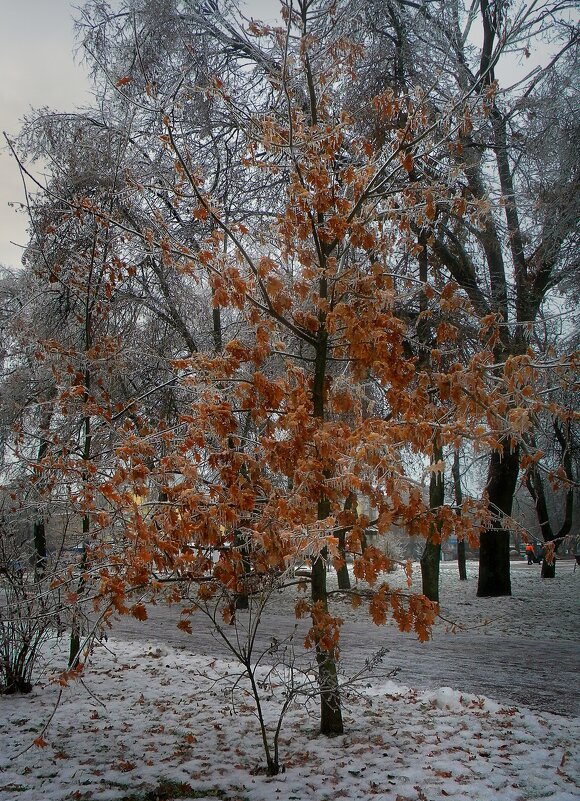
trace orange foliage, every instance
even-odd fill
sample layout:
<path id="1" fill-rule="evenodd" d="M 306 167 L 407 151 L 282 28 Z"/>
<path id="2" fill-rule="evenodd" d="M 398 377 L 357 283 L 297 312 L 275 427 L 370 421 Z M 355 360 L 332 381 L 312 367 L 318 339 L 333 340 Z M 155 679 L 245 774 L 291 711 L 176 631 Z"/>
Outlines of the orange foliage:
<path id="1" fill-rule="evenodd" d="M 78 509 L 111 528 L 121 547 L 104 547 L 99 592 L 115 610 L 145 620 L 144 603 L 130 604 L 127 595 L 137 587 L 159 592 L 166 577 L 179 578 L 167 593 L 172 602 L 189 592 L 200 606 L 221 597 L 224 623 L 233 622 L 236 595 L 290 578 L 290 566 L 321 558 L 341 566 L 345 559 L 333 535 L 343 526 L 347 553 L 354 556 L 354 576 L 370 586 L 369 614 L 379 626 L 392 616 L 400 628 L 427 640 L 438 608 L 421 596 L 405 596 L 378 582 L 394 565 L 378 547 L 362 547 L 369 519 L 344 509 L 351 492 L 367 500 L 378 516 L 372 523 L 382 536 L 395 526 L 416 536 L 475 540 L 486 519 L 485 505 L 465 499 L 459 516 L 450 508 L 429 509 L 428 476 L 414 475 L 406 463 L 410 454 L 429 465 L 434 445 L 459 447 L 466 440 L 496 450 L 506 435 L 524 440 L 541 403 L 529 390 L 534 373 L 532 352 L 509 358 L 500 370 L 493 349 L 500 338 L 502 320 L 492 313 L 476 324 L 467 295 L 443 274 L 432 247 L 433 225 L 440 214 L 477 214 L 478 204 L 452 175 L 428 182 L 436 170 L 431 153 L 441 132 L 431 128 L 421 103 L 385 90 L 371 102 L 368 113 L 383 124 L 382 141 L 371 142 L 338 110 L 321 99 L 315 125 L 288 94 L 289 116 L 266 113 L 248 129 L 247 154 L 237 167 L 254 184 L 257 171 L 279 191 L 271 222 L 249 216 L 228 225 L 217 200 L 206 195 L 207 176 L 191 173 L 192 153 L 174 141 L 171 120 L 165 117 L 164 148 L 172 152 L 176 187 L 168 202 L 187 209 L 200 234 L 197 251 L 180 250 L 160 211 L 142 233 L 123 230 L 123 254 L 135 244 L 156 256 L 169 278 L 186 276 L 207 291 L 207 306 L 224 311 L 234 338 L 168 362 L 172 400 L 180 408 L 171 421 L 145 405 L 146 392 L 127 403 L 113 403 L 97 382 L 88 383 L 85 362 L 121 359 L 121 343 L 101 343 L 72 364 L 63 344 L 50 340 L 38 346 L 39 358 L 50 363 L 62 416 L 96 419 L 116 440 L 104 467 L 79 458 L 75 445 L 59 455 L 58 472 L 69 476 Z M 341 622 L 316 595 L 297 601 L 296 616 L 312 615 L 306 645 L 337 655 Z M 106 269 L 97 292 L 103 313 L 136 272 L 122 255 Z M 319 84 L 331 87 L 334 75 L 349 74 L 340 57 Z M 96 212 L 91 199 L 84 199 L 75 211 L 81 219 Z M 469 351 L 460 333 L 466 320 L 472 324 L 473 351 Z M 37 484 L 46 471 L 47 462 L 33 466 L 32 479 Z M 429 275 L 418 280 L 417 260 L 426 257 Z M 223 82 L 216 77 L 211 91 L 225 93 Z M 252 24 L 249 31 L 260 37 L 270 32 Z M 190 622 L 180 619 L 178 627 L 190 633 Z M 404 569 L 411 583 L 410 563 Z"/>

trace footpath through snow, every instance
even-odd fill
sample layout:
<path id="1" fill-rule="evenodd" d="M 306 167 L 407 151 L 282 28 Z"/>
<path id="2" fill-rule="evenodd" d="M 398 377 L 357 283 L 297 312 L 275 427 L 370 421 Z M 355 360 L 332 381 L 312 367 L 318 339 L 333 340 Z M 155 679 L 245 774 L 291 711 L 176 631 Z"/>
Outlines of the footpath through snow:
<path id="1" fill-rule="evenodd" d="M 292 708 L 285 722 L 279 747 L 286 772 L 272 779 L 254 771 L 264 762 L 253 707 L 242 682 L 231 692 L 237 669 L 231 663 L 143 642 L 125 642 L 114 638 L 95 652 L 92 668 L 83 681 L 65 689 L 46 733 L 43 728 L 53 712 L 60 688 L 48 680 L 65 657 L 56 644 L 47 650 L 44 679 L 31 696 L 0 698 L 0 801 L 100 801 L 220 798 L 232 801 L 333 801 L 337 799 L 375 801 L 442 801 L 446 799 L 521 801 L 544 799 L 575 801 L 580 797 L 580 719 L 539 713 L 450 689 L 419 691 L 388 680 L 373 679 L 345 700 L 346 735 L 330 740 L 316 735 L 316 710 L 302 704 Z M 565 564 L 561 582 L 541 582 L 536 571 L 515 567 L 514 598 L 484 602 L 496 613 L 490 625 L 508 639 L 532 624 L 546 626 L 557 650 L 559 639 L 572 640 L 576 635 L 580 573 L 572 574 Z M 453 566 L 444 565 L 443 588 L 449 610 L 470 604 L 469 590 L 454 580 Z M 274 683 L 266 692 L 265 710 L 269 724 L 274 725 L 282 699 L 282 688 Z M 474 624 L 482 609 L 470 615 Z"/>

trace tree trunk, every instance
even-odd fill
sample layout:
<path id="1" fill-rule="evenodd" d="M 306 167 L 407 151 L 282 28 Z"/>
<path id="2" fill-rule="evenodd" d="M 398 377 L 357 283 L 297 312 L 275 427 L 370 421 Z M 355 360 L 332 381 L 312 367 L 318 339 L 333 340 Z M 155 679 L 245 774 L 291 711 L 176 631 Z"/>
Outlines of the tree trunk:
<path id="1" fill-rule="evenodd" d="M 467 580 L 466 563 L 466 553 L 465 542 L 462 538 L 462 540 L 458 541 L 457 547 L 458 559 L 458 567 L 459 577 L 461 581 Z"/>
<path id="2" fill-rule="evenodd" d="M 85 572 L 87 565 L 87 547 L 91 522 L 89 509 L 85 509 L 82 521 L 82 530 L 83 542 L 80 569 L 81 574 L 77 586 L 77 596 L 81 597 L 86 585 Z M 72 619 L 68 665 L 70 669 L 78 667 L 80 657 L 81 627 L 78 613 L 75 609 Z M 90 415 L 85 415 L 83 422 L 83 435 L 84 439 L 82 456 L 85 466 L 90 460 L 91 456 L 92 434 L 91 419 Z M 84 403 L 88 402 L 91 385 L 91 372 L 86 368 L 84 380 Z M 87 352 L 92 343 L 90 316 L 86 321 L 85 343 Z M 88 470 L 84 469 L 82 475 L 84 483 L 89 481 Z"/>
<path id="3" fill-rule="evenodd" d="M 439 582 L 441 551 L 440 531 L 433 523 L 433 529 L 428 539 L 421 559 L 422 589 L 423 594 L 432 601 L 439 603 Z M 443 472 L 432 472 L 430 477 L 429 504 L 431 510 L 438 510 L 444 503 L 444 487 Z M 443 459 L 443 450 L 440 445 L 434 445 L 432 463 L 437 463 Z"/>
<path id="4" fill-rule="evenodd" d="M 341 566 L 337 571 L 338 587 L 343 590 L 347 590 L 351 589 L 350 577 L 346 560 L 346 537 L 347 529 L 340 529 L 337 534 L 338 542 L 338 548 L 339 556 L 342 562 Z M 356 493 L 350 492 L 345 501 L 344 510 L 353 512 L 355 519 L 357 515 L 356 502 Z"/>
<path id="5" fill-rule="evenodd" d="M 45 521 L 39 510 L 37 518 L 34 523 L 33 530 L 34 566 L 35 581 L 40 581 L 44 576 L 46 572 L 48 551 L 47 553 L 46 530 Z M 48 410 L 43 412 L 41 420 L 41 428 L 40 432 L 41 440 L 38 451 L 37 461 L 40 467 L 47 453 L 49 445 L 48 439 L 52 415 L 52 408 L 50 405 Z M 39 475 L 38 469 L 36 474 Z"/>
<path id="6" fill-rule="evenodd" d="M 461 516 L 461 506 L 463 501 L 460 474 L 459 451 L 455 449 L 452 471 L 454 486 L 454 492 L 457 515 Z M 458 560 L 458 565 L 459 577 L 461 581 L 467 580 L 466 563 L 466 551 L 464 539 L 458 540 L 457 548 Z"/>
<path id="7" fill-rule="evenodd" d="M 556 554 L 554 553 L 552 560 L 549 564 L 544 556 L 543 561 L 542 559 L 541 576 L 543 578 L 555 578 L 556 572 Z"/>
<path id="8" fill-rule="evenodd" d="M 338 532 L 338 552 L 342 563 L 337 572 L 338 587 L 342 590 L 347 590 L 351 589 L 350 577 L 346 560 L 346 530 L 343 529 Z"/>
<path id="9" fill-rule="evenodd" d="M 509 552 L 509 531 L 503 527 L 503 517 L 511 515 L 514 494 L 519 472 L 519 447 L 511 449 L 509 441 L 504 439 L 500 453 L 494 451 L 490 458 L 487 487 L 489 506 L 494 522 L 493 526 L 482 532 L 480 539 L 478 597 L 495 597 L 511 595 L 511 586 Z"/>
<path id="10" fill-rule="evenodd" d="M 42 579 L 46 573 L 47 557 L 46 529 L 44 520 L 41 518 L 35 521 L 33 529 L 34 563 L 34 568 L 35 580 L 38 581 Z"/>
<path id="11" fill-rule="evenodd" d="M 315 634 L 316 646 L 316 658 L 319 674 L 320 702 L 320 733 L 329 736 L 342 734 L 344 730 L 342 717 L 339 687 L 335 657 L 333 651 L 327 651 L 322 647 L 319 636 Z M 326 560 L 329 554 L 325 547 L 313 562 L 311 584 L 311 595 L 313 603 L 321 604 L 324 612 L 328 612 L 328 606 L 326 582 Z"/>
<path id="12" fill-rule="evenodd" d="M 548 563 L 544 557 L 542 563 L 541 578 L 555 578 L 556 553 L 563 537 L 568 535 L 572 526 L 574 503 L 574 477 L 569 439 L 570 434 L 568 425 L 567 437 L 556 419 L 554 425 L 555 434 L 562 450 L 562 466 L 570 484 L 565 496 L 564 511 L 564 520 L 558 532 L 554 533 L 550 518 L 544 484 L 537 465 L 532 466 L 526 483 L 536 509 L 536 514 L 544 542 L 555 542 L 553 562 Z"/>
<path id="13" fill-rule="evenodd" d="M 80 659 L 81 643 L 81 625 L 78 614 L 75 610 L 72 617 L 68 665 L 69 669 L 73 669 L 77 667 Z M 77 587 L 77 595 L 80 597 L 84 591 L 86 582 L 84 575 L 87 565 L 87 549 L 86 540 L 84 540 L 80 566 L 81 573 Z M 88 536 L 89 526 L 89 518 L 86 514 L 83 519 L 83 534 Z"/>
<path id="14" fill-rule="evenodd" d="M 244 585 L 251 568 L 248 556 L 248 546 L 240 530 L 234 531 L 234 546 L 239 552 L 241 559 L 242 582 Z M 241 592 L 237 593 L 235 597 L 235 610 L 245 610 L 249 609 L 249 596 L 245 589 Z"/>
<path id="15" fill-rule="evenodd" d="M 422 556 L 420 561 L 422 580 L 422 592 L 426 597 L 435 602 L 439 603 L 439 582 L 441 551 L 441 544 L 428 539 Z"/>
<path id="16" fill-rule="evenodd" d="M 313 615 L 313 624 L 315 632 L 315 645 L 320 694 L 320 732 L 325 735 L 335 735 L 342 734 L 344 730 L 342 716 L 340 694 L 334 650 L 326 650 L 316 629 L 316 620 Z M 322 314 L 318 335 L 313 382 L 313 408 L 314 416 L 323 423 L 325 415 L 325 395 L 326 363 L 328 343 L 328 335 Z M 329 550 L 325 546 L 313 561 L 311 583 L 311 600 L 324 614 L 328 613 L 328 606 L 326 564 Z M 330 516 L 330 502 L 323 492 L 317 504 L 317 518 L 321 522 Z M 320 297 L 324 299 L 327 295 L 326 278 L 320 279 Z M 326 471 L 324 476 L 329 477 Z"/>

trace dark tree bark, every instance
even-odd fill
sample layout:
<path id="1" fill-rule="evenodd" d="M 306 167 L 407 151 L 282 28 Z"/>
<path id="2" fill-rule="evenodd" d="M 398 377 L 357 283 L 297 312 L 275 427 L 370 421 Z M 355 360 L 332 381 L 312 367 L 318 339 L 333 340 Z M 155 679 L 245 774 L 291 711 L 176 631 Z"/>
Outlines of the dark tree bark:
<path id="1" fill-rule="evenodd" d="M 34 522 L 33 533 L 34 559 L 35 577 L 37 581 L 44 577 L 46 571 L 47 557 L 47 546 L 45 520 L 40 518 Z"/>
<path id="2" fill-rule="evenodd" d="M 84 327 L 84 336 L 85 356 L 93 345 L 93 322 L 92 313 L 96 302 L 95 298 L 89 296 L 89 292 L 92 288 L 93 271 L 96 263 L 96 237 L 94 242 L 86 301 Z M 89 538 L 91 523 L 90 510 L 85 509 L 82 521 L 82 552 L 80 568 L 80 576 L 77 587 L 77 593 L 80 598 L 86 586 L 85 572 L 87 565 L 87 546 Z M 85 466 L 82 472 L 83 483 L 88 484 L 89 480 L 89 473 L 87 467 L 91 459 L 91 453 L 93 433 L 90 414 L 86 414 L 83 419 L 82 431 L 83 437 L 82 459 Z M 68 666 L 72 669 L 77 667 L 80 660 L 81 626 L 78 613 L 74 610 L 72 619 Z M 84 373 L 84 389 L 83 400 L 85 405 L 89 403 L 92 381 L 92 375 L 88 366 Z M 104 259 L 106 253 L 106 248 L 102 258 Z"/>
<path id="3" fill-rule="evenodd" d="M 69 648 L 68 668 L 71 669 L 78 667 L 81 654 L 81 625 L 77 612 L 73 613 Z M 85 583 L 84 572 L 87 566 L 87 556 L 86 541 L 84 541 L 80 565 L 81 576 L 78 582 L 77 593 L 80 597 L 85 587 Z M 86 514 L 83 520 L 83 535 L 88 534 L 88 523 L 85 531 L 85 520 L 89 521 Z"/>
<path id="4" fill-rule="evenodd" d="M 459 452 L 455 449 L 452 471 L 454 486 L 454 493 L 457 510 L 457 514 L 461 516 L 461 507 L 463 500 L 460 473 Z M 458 541 L 457 549 L 458 557 L 458 568 L 460 581 L 467 580 L 466 563 L 466 551 L 464 538 Z"/>
<path id="5" fill-rule="evenodd" d="M 351 589 L 350 577 L 346 560 L 346 539 L 347 529 L 343 528 L 338 531 L 337 537 L 338 539 L 338 548 L 339 556 L 342 562 L 341 566 L 337 571 L 338 589 L 347 590 Z M 355 494 L 351 492 L 346 499 L 344 507 L 344 511 L 352 511 L 356 518 L 356 498 Z"/>
<path id="6" fill-rule="evenodd" d="M 315 631 L 315 645 L 320 695 L 320 728 L 321 734 L 332 736 L 342 734 L 344 730 L 341 707 L 340 692 L 334 651 L 326 650 L 316 632 L 316 621 L 313 616 L 313 624 Z M 316 352 L 313 381 L 313 413 L 320 421 L 324 421 L 325 413 L 325 389 L 328 343 L 328 333 L 326 328 L 324 312 L 321 312 L 316 347 Z M 311 601 L 324 614 L 328 614 L 328 604 L 326 566 L 328 555 L 328 550 L 325 546 L 313 561 L 311 583 Z M 328 498 L 323 494 L 318 503 L 317 514 L 318 520 L 323 521 L 330 516 L 330 503 Z M 326 298 L 328 293 L 327 281 L 325 277 L 320 280 L 319 294 L 321 298 Z"/>
<path id="7" fill-rule="evenodd" d="M 554 431 L 562 450 L 562 466 L 567 478 L 570 482 L 570 486 L 566 493 L 564 507 L 564 520 L 559 530 L 555 534 L 550 518 L 545 489 L 541 474 L 537 465 L 533 466 L 528 474 L 526 484 L 534 503 L 538 521 L 544 542 L 554 542 L 554 558 L 549 562 L 544 558 L 542 562 L 541 578 L 555 578 L 556 568 L 556 554 L 562 539 L 569 534 L 572 526 L 574 499 L 573 483 L 574 479 L 571 454 L 569 444 L 569 430 L 568 438 L 556 420 L 554 426 Z"/>
<path id="8" fill-rule="evenodd" d="M 341 565 L 337 571 L 338 588 L 342 590 L 347 590 L 351 589 L 350 577 L 346 560 L 346 532 L 345 528 L 338 531 L 338 550 L 341 561 Z"/>
<path id="9" fill-rule="evenodd" d="M 344 733 L 336 662 L 334 653 L 324 649 L 316 637 L 316 658 L 319 674 L 320 706 L 320 728 L 321 734 L 331 736 Z M 311 596 L 313 603 L 322 605 L 323 611 L 328 613 L 328 603 L 326 583 L 326 563 L 328 556 L 328 551 L 325 547 L 312 563 Z"/>
<path id="10" fill-rule="evenodd" d="M 39 514 L 34 523 L 33 530 L 34 568 L 35 580 L 39 581 L 44 577 L 46 570 L 48 554 L 46 536 L 46 529 L 44 517 Z M 41 440 L 38 451 L 38 464 L 40 465 L 47 453 L 49 446 L 48 436 L 52 417 L 52 408 L 48 407 L 43 413 L 41 421 Z"/>
<path id="11" fill-rule="evenodd" d="M 466 554 L 465 541 L 462 539 L 458 541 L 457 549 L 458 555 L 458 567 L 459 577 L 461 581 L 467 580 L 466 563 Z"/>
<path id="12" fill-rule="evenodd" d="M 439 582 L 441 551 L 440 533 L 435 524 L 428 539 L 421 559 L 422 589 L 423 594 L 432 601 L 439 602 Z M 429 494 L 430 510 L 438 510 L 444 503 L 444 477 L 442 471 L 437 473 L 431 472 Z M 439 445 L 434 445 L 433 452 L 433 463 L 441 461 L 443 457 L 443 448 Z"/>
<path id="13" fill-rule="evenodd" d="M 509 551 L 509 531 L 505 529 L 503 523 L 504 517 L 511 515 L 514 495 L 519 471 L 519 447 L 511 448 L 509 441 L 504 440 L 501 452 L 493 452 L 490 459 L 486 490 L 488 494 L 489 508 L 494 522 L 491 527 L 481 533 L 480 537 L 478 597 L 491 597 L 511 595 L 511 585 Z"/>

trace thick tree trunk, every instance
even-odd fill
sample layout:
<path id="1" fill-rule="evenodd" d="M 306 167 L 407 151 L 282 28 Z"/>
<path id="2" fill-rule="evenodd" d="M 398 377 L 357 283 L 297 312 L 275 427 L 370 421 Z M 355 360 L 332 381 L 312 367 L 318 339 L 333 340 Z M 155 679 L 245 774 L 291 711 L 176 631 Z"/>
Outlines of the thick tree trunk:
<path id="1" fill-rule="evenodd" d="M 342 716 L 340 694 L 335 656 L 334 651 L 326 650 L 322 644 L 320 635 L 316 632 L 317 621 L 313 615 L 313 624 L 315 628 L 315 641 L 316 659 L 319 673 L 320 705 L 320 728 L 321 734 L 332 736 L 342 734 L 344 730 Z M 311 581 L 311 597 L 313 604 L 324 614 L 328 614 L 327 578 L 326 567 L 328 552 L 326 546 L 313 561 Z M 328 499 L 324 498 L 318 503 L 318 516 L 321 521 L 327 518 L 330 511 Z"/>
<path id="2" fill-rule="evenodd" d="M 81 641 L 81 624 L 78 613 L 75 610 L 72 617 L 68 664 L 69 669 L 73 669 L 77 667 L 80 661 Z M 87 561 L 86 538 L 83 542 L 83 547 L 80 565 L 80 569 L 81 575 L 78 582 L 77 589 L 77 593 L 80 598 L 85 588 L 85 583 L 84 572 L 87 566 Z M 83 535 L 88 535 L 89 527 L 89 519 L 87 514 L 83 519 Z"/>
<path id="3" fill-rule="evenodd" d="M 33 532 L 34 560 L 34 566 L 35 580 L 38 581 L 42 579 L 46 573 L 47 557 L 46 526 L 43 519 L 39 519 L 34 523 Z"/>
<path id="4" fill-rule="evenodd" d="M 542 578 L 555 578 L 556 572 L 556 557 L 555 553 L 552 560 L 549 564 L 545 558 L 542 560 L 541 575 Z"/>
<path id="5" fill-rule="evenodd" d="M 553 561 L 549 562 L 544 558 L 542 562 L 541 578 L 555 578 L 556 570 L 556 553 L 563 537 L 569 535 L 572 525 L 574 502 L 574 478 L 571 454 L 569 443 L 569 431 L 567 438 L 557 421 L 553 421 L 555 433 L 562 450 L 562 466 L 570 485 L 565 497 L 564 512 L 564 520 L 558 532 L 554 533 L 550 518 L 544 484 L 537 464 L 532 467 L 527 478 L 527 486 L 535 505 L 538 522 L 545 542 L 555 542 Z"/>
<path id="6" fill-rule="evenodd" d="M 511 515 L 514 495 L 519 471 L 519 448 L 511 449 L 509 441 L 504 440 L 501 452 L 493 452 L 490 458 L 487 487 L 489 505 L 495 524 L 480 535 L 478 597 L 494 597 L 511 595 L 511 586 L 509 552 L 509 531 L 503 527 L 503 517 Z"/>
<path id="7" fill-rule="evenodd" d="M 426 597 L 435 602 L 439 603 L 439 582 L 441 551 L 441 543 L 436 543 L 429 539 L 426 544 L 423 554 L 420 561 L 422 580 L 422 592 Z"/>
<path id="8" fill-rule="evenodd" d="M 338 532 L 338 552 L 342 563 L 337 572 L 338 587 L 342 590 L 347 590 L 351 589 L 350 577 L 346 560 L 346 531 L 343 529 Z"/>
<path id="9" fill-rule="evenodd" d="M 441 552 L 441 544 L 439 530 L 435 527 L 428 539 L 421 559 L 422 589 L 423 594 L 432 601 L 439 603 L 439 583 Z M 431 510 L 438 510 L 444 503 L 444 487 L 443 472 L 431 473 L 429 497 Z M 440 462 L 443 457 L 443 448 L 439 445 L 434 445 L 432 463 Z"/>
<path id="10" fill-rule="evenodd" d="M 83 541 L 80 568 L 80 576 L 77 587 L 77 596 L 81 597 L 86 585 L 85 572 L 87 565 L 87 547 L 91 525 L 90 512 L 86 508 L 82 521 L 82 531 Z M 77 667 L 80 659 L 81 625 L 78 612 L 74 610 L 72 618 L 68 666 L 72 669 Z M 92 433 L 91 418 L 88 414 L 83 420 L 83 433 L 84 437 L 82 458 L 86 465 L 91 460 Z M 88 402 L 91 385 L 91 374 L 88 368 L 85 372 L 85 383 L 84 402 Z M 85 342 L 87 351 L 92 344 L 90 318 L 86 320 L 86 337 Z M 83 481 L 87 483 L 89 479 L 88 472 L 83 470 Z"/>
<path id="11" fill-rule="evenodd" d="M 460 539 L 457 546 L 458 560 L 458 567 L 459 577 L 461 581 L 467 580 L 466 563 L 466 554 L 465 541 Z"/>
<path id="12" fill-rule="evenodd" d="M 36 582 L 42 580 L 46 572 L 48 554 L 47 547 L 45 521 L 39 510 L 38 516 L 34 523 L 33 530 L 34 566 L 34 573 Z M 52 408 L 51 404 L 46 412 L 44 410 L 41 421 L 41 441 L 39 446 L 37 459 L 39 465 L 41 465 L 47 453 L 49 445 L 48 438 L 52 416 Z"/>

